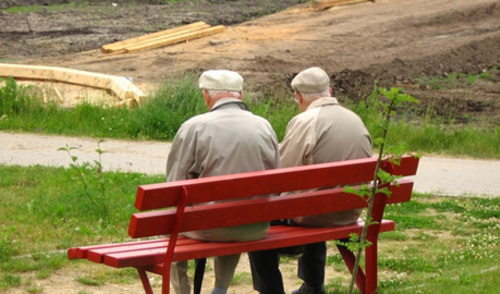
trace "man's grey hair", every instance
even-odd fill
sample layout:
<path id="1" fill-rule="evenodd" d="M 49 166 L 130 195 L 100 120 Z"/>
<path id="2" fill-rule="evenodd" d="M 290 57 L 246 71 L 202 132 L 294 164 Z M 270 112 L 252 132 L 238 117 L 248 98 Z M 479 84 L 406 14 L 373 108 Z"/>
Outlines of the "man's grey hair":
<path id="1" fill-rule="evenodd" d="M 226 97 L 230 97 L 239 98 L 240 96 L 240 91 L 236 91 L 218 90 L 206 90 L 208 94 L 211 98 L 218 97 L 219 97 L 222 95 L 224 95 Z"/>
<path id="2" fill-rule="evenodd" d="M 326 90 L 321 92 L 315 93 L 301 93 L 302 97 L 305 101 L 312 101 L 321 98 L 325 97 L 329 97 L 331 96 L 330 91 L 331 90 L 327 89 Z"/>

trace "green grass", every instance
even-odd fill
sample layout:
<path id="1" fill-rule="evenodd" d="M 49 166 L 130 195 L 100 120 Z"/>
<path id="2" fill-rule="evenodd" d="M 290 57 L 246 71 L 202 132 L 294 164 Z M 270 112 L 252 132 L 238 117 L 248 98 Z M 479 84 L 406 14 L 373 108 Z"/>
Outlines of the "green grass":
<path id="1" fill-rule="evenodd" d="M 80 2 L 70 2 L 66 4 L 42 5 L 19 6 L 13 6 L 7 9 L 2 10 L 9 13 L 36 13 L 45 11 L 48 12 L 58 12 L 67 10 L 72 9 L 77 9 L 83 7 L 89 6 L 91 1 L 82 1 Z"/>
<path id="2" fill-rule="evenodd" d="M 430 87 L 434 89 L 446 89 L 455 87 L 459 85 L 463 86 L 466 85 L 470 85 L 476 82 L 477 80 L 482 79 L 493 81 L 492 76 L 493 75 L 489 72 L 486 71 L 479 74 L 451 73 L 443 77 L 425 77 L 427 76 L 419 77 L 415 79 L 417 85 L 422 85 Z M 489 70 L 492 72 L 498 71 L 498 68 L 494 67 Z"/>
<path id="3" fill-rule="evenodd" d="M 108 138 L 171 141 L 182 123 L 193 116 L 207 111 L 202 96 L 196 84 L 196 76 L 189 73 L 178 79 L 165 81 L 156 92 L 152 93 L 139 108 L 131 109 L 106 107 L 84 103 L 73 108 L 62 109 L 54 103 L 43 104 L 31 88 L 17 85 L 12 78 L 0 83 L 0 130 L 8 130 L 18 132 L 37 132 L 45 134 L 59 134 L 73 136 L 87 136 L 97 138 Z M 422 111 L 417 106 L 400 109 L 389 130 L 388 141 L 391 145 L 405 145 L 407 150 L 420 152 L 422 154 L 434 154 L 500 159 L 500 127 L 478 117 L 470 124 L 456 124 L 443 117 L 433 117 L 429 115 L 415 116 Z M 288 89 L 279 89 L 262 93 L 245 92 L 244 99 L 249 105 L 252 112 L 269 120 L 281 141 L 284 135 L 287 123 L 299 111 Z M 360 115 L 374 138 L 381 137 L 382 130 L 381 123 L 384 119 L 381 114 L 378 93 L 374 92 L 370 97 L 355 104 L 344 105 Z"/>
<path id="4" fill-rule="evenodd" d="M 113 1 L 108 1 L 96 3 L 95 1 L 79 1 L 77 2 L 70 2 L 61 4 L 39 5 L 15 6 L 10 7 L 6 9 L 0 9 L 1 12 L 9 13 L 24 14 L 46 12 L 52 13 L 57 12 L 61 12 L 75 10 L 99 10 L 112 11 L 117 9 L 111 5 Z M 137 3 L 131 1 L 128 3 L 124 3 L 120 5 L 120 7 L 138 5 Z"/>
<path id="5" fill-rule="evenodd" d="M 0 291 L 19 288 L 32 293 L 43 290 L 36 287 L 36 280 L 45 279 L 57 272 L 66 272 L 70 269 L 86 268 L 88 261 L 68 261 L 65 250 L 71 246 L 118 242 L 128 240 L 127 231 L 130 216 L 135 210 L 133 203 L 138 185 L 165 181 L 163 176 L 148 176 L 136 173 L 106 172 L 100 174 L 90 165 L 84 172 L 95 195 L 100 194 L 98 183 L 92 181 L 104 178 L 107 188 L 101 201 L 107 203 L 108 209 L 106 215 L 89 201 L 74 169 L 37 166 L 24 167 L 0 165 L 0 193 L 3 197 L 0 206 Z M 450 198 L 416 194 L 410 202 L 387 206 L 385 218 L 396 220 L 396 231 L 381 234 L 379 248 L 380 293 L 492 293 L 500 287 L 499 269 L 497 262 L 500 258 L 499 242 L 500 230 L 500 198 Z M 129 284 L 139 282 L 135 271 L 131 269 L 118 270 L 103 266 L 89 273 L 82 273 L 74 278 L 83 285 L 101 285 L 105 283 Z M 334 251 L 328 256 L 328 267 L 342 275 L 334 278 L 327 277 L 328 293 L 345 293 L 349 282 L 347 271 L 338 253 Z M 234 277 L 233 286 L 251 283 L 250 272 L 241 272 Z M 296 271 L 283 271 L 295 278 Z M 34 273 L 33 278 L 25 278 L 26 273 Z M 288 257 L 283 264 L 294 260 Z M 80 167 L 86 164 L 77 162 Z"/>
<path id="6" fill-rule="evenodd" d="M 384 217 L 395 220 L 397 224 L 395 231 L 381 234 L 379 245 L 379 293 L 495 293 L 500 286 L 500 280 L 498 276 L 500 269 L 496 262 L 500 257 L 499 245 L 500 233 L 500 219 L 497 214 L 500 209 L 500 198 L 440 198 L 429 195 L 416 194 L 411 202 L 388 206 Z M 332 279 L 327 284 L 328 293 L 347 293 L 349 277 L 341 259 L 335 251 L 333 255 L 328 256 L 327 264 L 339 272 L 343 273 L 345 277 Z"/>

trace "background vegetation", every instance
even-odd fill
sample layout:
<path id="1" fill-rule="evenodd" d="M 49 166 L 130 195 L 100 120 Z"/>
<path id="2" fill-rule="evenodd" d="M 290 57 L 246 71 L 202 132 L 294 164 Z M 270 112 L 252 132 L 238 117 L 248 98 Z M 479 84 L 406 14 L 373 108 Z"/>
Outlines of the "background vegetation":
<path id="1" fill-rule="evenodd" d="M 44 292 L 27 273 L 35 273 L 36 279 L 46 279 L 56 272 L 72 267 L 83 268 L 89 266 L 86 262 L 68 262 L 65 250 L 71 246 L 123 241 L 127 239 L 127 228 L 138 185 L 164 181 L 164 176 L 147 176 L 143 174 L 101 171 L 98 161 L 92 163 L 80 162 L 75 157 L 71 168 L 0 166 L 0 272 L 0 292 L 15 288 L 23 288 L 30 293 Z M 416 194 L 411 202 L 388 207 L 385 217 L 396 220 L 397 231 L 381 234 L 380 263 L 380 293 L 494 293 L 500 286 L 499 272 L 500 198 L 449 198 Z M 0 86 L 0 130 L 95 137 L 97 142 L 100 138 L 111 138 L 170 141 L 180 125 L 189 118 L 207 110 L 193 75 L 188 74 L 178 80 L 166 82 L 138 109 L 109 108 L 98 105 L 83 104 L 66 110 L 53 103 L 44 103 L 27 87 L 21 87 L 12 79 L 5 79 Z M 488 158 L 500 158 L 500 127 L 479 119 L 469 124 L 457 124 L 451 120 L 416 106 L 410 109 L 398 109 L 398 115 L 389 132 L 389 144 L 405 143 L 408 151 Z M 268 119 L 282 139 L 288 120 L 299 112 L 288 88 L 268 93 L 245 93 L 245 99 L 253 112 Z M 102 267 L 97 271 L 75 277 L 80 283 L 88 285 L 101 285 L 106 282 L 127 284 L 138 282 L 135 271 Z M 382 117 L 376 106 L 375 86 L 372 96 L 355 103 L 344 100 L 343 104 L 360 114 L 374 137 L 380 137 Z M 333 250 L 328 257 L 329 267 L 341 274 L 327 281 L 328 293 L 346 293 L 349 278 L 340 256 Z M 249 283 L 249 273 L 238 273 L 233 283 Z M 439 85 L 447 82 L 432 79 L 421 82 Z M 295 268 L 294 259 L 283 262 Z M 485 78 L 479 75 L 470 80 Z"/>
<path id="2" fill-rule="evenodd" d="M 8 130 L 18 132 L 36 132 L 76 136 L 88 136 L 98 138 L 111 138 L 172 141 L 179 126 L 186 120 L 195 115 L 205 112 L 206 107 L 196 83 L 196 77 L 192 74 L 187 74 L 176 81 L 167 81 L 154 93 L 146 101 L 141 107 L 131 110 L 124 108 L 113 108 L 85 103 L 73 108 L 65 109 L 58 107 L 56 103 L 42 103 L 40 97 L 33 96 L 30 88 L 17 85 L 13 79 L 7 79 L 0 89 L 0 130 Z M 398 109 L 398 116 L 389 134 L 389 141 L 396 143 L 405 143 L 408 149 L 426 153 L 483 158 L 500 158 L 500 126 L 486 119 L 476 118 L 469 123 L 458 123 L 453 120 L 451 114 L 435 115 L 433 110 L 416 105 L 410 108 Z M 283 88 L 266 93 L 246 93 L 244 98 L 253 112 L 269 120 L 281 140 L 284 134 L 288 120 L 299 112 L 290 89 Z M 343 105 L 353 110 L 361 116 L 373 137 L 380 137 L 382 130 L 380 126 L 383 118 L 377 107 L 378 92 L 375 85 L 373 93 L 367 99 L 347 100 L 339 97 Z M 451 83 L 450 78 L 444 79 L 419 78 L 419 82 L 436 87 L 446 87 Z M 488 81 L 488 72 L 477 75 L 464 76 L 455 74 L 449 76 L 461 77 L 469 83 L 473 83 L 479 79 Z"/>

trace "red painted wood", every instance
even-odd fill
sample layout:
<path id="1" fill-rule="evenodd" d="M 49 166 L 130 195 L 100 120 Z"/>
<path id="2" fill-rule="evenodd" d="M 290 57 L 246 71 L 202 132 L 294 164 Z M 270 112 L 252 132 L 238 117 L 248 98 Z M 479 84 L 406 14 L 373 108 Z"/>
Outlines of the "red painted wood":
<path id="1" fill-rule="evenodd" d="M 136 267 L 147 293 L 153 293 L 145 271 L 161 274 L 163 280 L 162 293 L 169 293 L 170 262 L 291 246 L 330 240 L 347 238 L 352 233 L 362 234 L 362 223 L 339 227 L 315 228 L 280 226 L 273 226 L 268 234 L 261 240 L 246 242 L 219 243 L 198 241 L 181 237 L 176 241 L 178 233 L 188 231 L 245 224 L 366 207 L 366 201 L 355 195 L 343 192 L 343 188 L 329 188 L 341 185 L 352 185 L 373 180 L 377 158 L 355 160 L 280 169 L 140 186 L 137 193 L 136 206 L 139 210 L 161 209 L 155 211 L 136 213 L 132 217 L 128 232 L 131 237 L 155 237 L 171 234 L 171 239 L 165 238 L 152 240 L 70 248 L 67 255 L 70 259 L 81 258 L 115 267 Z M 383 220 L 380 225 L 369 226 L 368 239 L 374 244 L 365 250 L 365 272 L 360 270 L 356 280 L 360 291 L 369 293 L 377 291 L 377 241 L 379 232 L 394 230 L 394 222 Z M 400 180 L 400 186 L 389 186 L 392 194 L 389 198 L 377 196 L 373 216 L 375 221 L 382 220 L 385 204 L 405 202 L 410 200 L 414 182 L 407 180 Z M 415 175 L 419 159 L 405 155 L 400 165 L 384 164 L 383 168 L 391 173 L 404 176 Z M 303 192 L 275 197 L 248 199 L 249 197 L 315 189 L 315 192 Z M 352 271 L 354 254 L 339 249 L 348 267 Z M 236 199 L 239 200 L 213 204 L 203 204 L 210 201 Z"/>
<path id="2" fill-rule="evenodd" d="M 181 231 L 188 231 L 245 224 L 315 214 L 365 207 L 367 203 L 356 195 L 343 192 L 342 188 L 324 190 L 291 195 L 259 199 L 243 200 L 236 203 L 227 202 L 186 208 L 182 221 Z M 176 215 L 174 210 L 163 210 L 150 212 L 136 213 L 132 217 L 129 229 L 129 235 L 134 238 L 169 234 Z M 393 204 L 410 200 L 413 182 L 402 181 L 399 187 L 391 187 L 392 194 L 388 201 Z"/>
<path id="3" fill-rule="evenodd" d="M 278 193 L 289 190 L 297 190 L 321 187 L 330 187 L 338 185 L 349 185 L 373 180 L 373 175 L 377 159 L 372 158 L 327 163 L 271 170 L 219 176 L 198 179 L 143 185 L 138 188 L 135 206 L 140 210 L 147 210 L 175 206 L 181 194 L 183 185 L 187 188 L 190 195 L 187 205 L 216 200 L 230 199 L 235 197 L 234 191 L 238 191 L 238 197 L 242 198 L 257 195 L 263 195 L 271 193 Z M 403 156 L 400 166 L 395 166 L 394 174 L 407 176 L 416 174 L 418 159 L 411 156 Z M 211 183 L 217 181 L 216 185 Z"/>
<path id="4" fill-rule="evenodd" d="M 166 239 L 162 239 L 155 241 L 150 240 L 145 242 L 141 241 L 133 243 L 129 245 L 99 248 L 94 248 L 87 251 L 87 259 L 94 262 L 99 263 L 104 263 L 104 256 L 108 254 L 129 252 L 133 252 L 139 250 L 161 248 L 165 248 L 169 242 L 169 238 Z M 183 245 L 191 243 L 196 242 L 195 240 L 183 237 L 177 243 Z"/>
<path id="5" fill-rule="evenodd" d="M 142 283 L 144 289 L 146 294 L 154 294 L 146 272 L 144 269 L 137 269 L 138 273 Z"/>
<path id="6" fill-rule="evenodd" d="M 378 248 L 378 243 L 377 239 L 369 240 L 373 244 L 365 249 L 365 292 L 370 294 L 377 293 L 378 285 L 378 254 L 377 256 Z"/>
<path id="7" fill-rule="evenodd" d="M 351 232 L 360 234 L 362 229 L 362 221 L 360 223 L 337 227 L 317 228 L 290 226 L 272 226 L 265 238 L 260 240 L 247 242 L 223 242 L 225 243 L 196 241 L 184 245 L 178 244 L 175 249 L 173 261 L 193 259 L 214 256 L 225 255 L 253 251 L 292 246 L 329 240 L 347 238 Z M 143 266 L 158 263 L 162 263 L 166 252 L 166 248 L 156 248 L 154 249 L 137 250 L 132 252 L 115 253 L 106 255 L 104 261 L 107 265 L 118 268 Z M 381 225 L 381 232 L 394 230 L 395 225 L 393 221 L 384 220 Z"/>
<path id="8" fill-rule="evenodd" d="M 71 259 L 83 259 L 87 258 L 87 255 L 90 250 L 96 249 L 113 248 L 130 245 L 135 245 L 139 243 L 153 243 L 161 241 L 161 239 L 154 239 L 156 240 L 137 241 L 135 240 L 130 242 L 116 243 L 115 243 L 96 245 L 87 246 L 75 247 L 68 249 L 68 258 Z"/>
<path id="9" fill-rule="evenodd" d="M 355 263 L 355 256 L 353 252 L 348 250 L 346 247 L 337 245 L 337 247 L 345 263 L 351 274 L 352 276 L 353 272 Z M 365 293 L 365 274 L 360 266 L 358 269 L 357 275 L 355 280 L 356 284 L 360 290 L 361 293 Z"/>

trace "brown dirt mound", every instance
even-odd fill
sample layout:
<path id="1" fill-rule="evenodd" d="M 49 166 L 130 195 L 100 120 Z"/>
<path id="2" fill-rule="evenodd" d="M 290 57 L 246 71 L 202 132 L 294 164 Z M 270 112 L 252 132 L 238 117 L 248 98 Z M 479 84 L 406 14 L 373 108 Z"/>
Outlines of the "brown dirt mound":
<path id="1" fill-rule="evenodd" d="M 362 99 L 372 90 L 375 81 L 385 87 L 398 86 L 421 100 L 421 106 L 437 108 L 435 113 L 462 121 L 483 115 L 495 125 L 499 123 L 499 70 L 490 70 L 500 65 L 500 4 L 493 0 L 459 0 L 448 3 L 436 0 L 410 1 L 381 0 L 337 7 L 324 11 L 312 11 L 308 1 L 209 0 L 169 2 L 163 1 L 95 1 L 91 3 L 80 1 L 63 9 L 51 9 L 47 1 L 2 1 L 0 8 L 5 8 L 13 4 L 39 4 L 43 8 L 37 12 L 23 13 L 0 12 L 0 60 L 19 63 L 56 65 L 102 73 L 133 77 L 135 83 L 145 90 L 152 89 L 167 77 L 187 71 L 199 72 L 211 68 L 226 68 L 238 71 L 244 75 L 248 89 L 256 90 L 287 87 L 294 74 L 310 66 L 321 66 L 331 74 L 335 93 L 341 99 Z M 204 21 L 212 25 L 223 24 L 228 27 L 223 33 L 176 45 L 142 52 L 118 55 L 107 55 L 98 51 L 101 45 L 147 33 L 196 21 Z M 416 78 L 445 77 L 453 72 L 476 75 L 486 71 L 492 75 L 473 84 L 460 82 L 439 88 L 416 84 Z M 51 1 L 51 3 L 67 3 L 69 0 Z M 268 16 L 260 16 L 287 9 Z"/>

